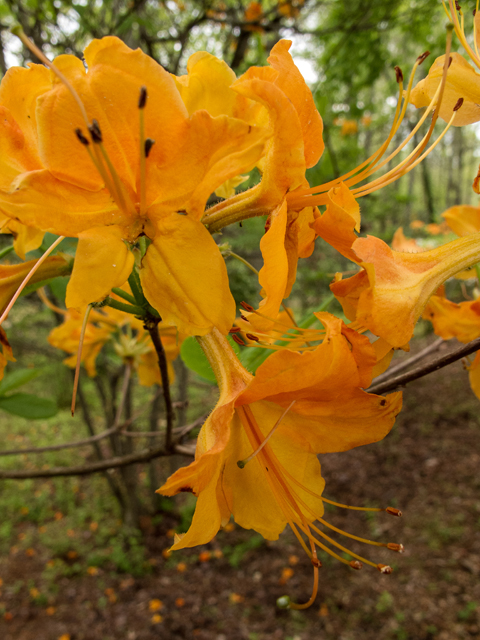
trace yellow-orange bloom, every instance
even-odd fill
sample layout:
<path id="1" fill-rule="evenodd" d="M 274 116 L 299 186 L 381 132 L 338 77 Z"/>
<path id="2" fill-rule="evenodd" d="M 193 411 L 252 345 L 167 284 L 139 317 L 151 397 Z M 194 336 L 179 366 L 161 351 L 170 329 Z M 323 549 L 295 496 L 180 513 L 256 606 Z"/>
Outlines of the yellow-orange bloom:
<path id="1" fill-rule="evenodd" d="M 456 337 L 461 343 L 467 343 L 480 337 L 480 297 L 473 301 L 467 301 L 456 304 L 441 296 L 432 296 L 424 312 L 423 317 L 432 322 L 435 333 L 446 340 Z M 477 352 L 473 361 L 468 367 L 470 384 L 476 396 L 480 399 L 480 351 Z"/>
<path id="2" fill-rule="evenodd" d="M 260 244 L 264 263 L 259 279 L 264 299 L 260 306 L 264 316 L 275 317 L 284 298 L 288 297 L 295 278 L 298 258 L 310 256 L 314 247 L 315 233 L 311 226 L 318 214 L 316 207 L 287 207 L 286 194 L 308 186 L 305 176 L 306 169 L 317 163 L 324 149 L 322 120 L 316 108 L 311 92 L 289 53 L 291 42 L 283 39 L 274 46 L 268 59 L 270 67 L 252 67 L 234 83 L 234 73 L 214 58 L 207 59 L 195 54 L 189 70 L 189 78 L 181 81 L 188 89 L 181 93 L 186 103 L 200 105 L 216 112 L 236 114 L 247 121 L 265 126 L 272 134 L 257 165 L 262 173 L 261 183 L 210 208 L 201 219 L 211 232 L 217 231 L 239 218 L 268 215 L 267 231 Z M 210 86 L 222 86 L 223 90 L 214 96 Z"/>
<path id="3" fill-rule="evenodd" d="M 127 313 L 108 307 L 91 310 L 85 331 L 81 355 L 81 359 L 89 376 L 93 377 L 97 375 L 95 363 L 97 357 L 101 350 L 107 343 L 111 343 L 117 354 L 126 362 L 132 363 L 138 374 L 140 384 L 144 386 L 161 385 L 161 377 L 155 350 L 149 334 L 143 327 L 142 321 Z M 69 368 L 76 368 L 77 354 L 84 314 L 70 309 L 65 315 L 64 322 L 52 330 L 48 338 L 50 345 L 72 354 L 63 361 Z M 172 363 L 178 355 L 182 340 L 177 337 L 175 330 L 170 327 L 159 326 L 160 337 L 166 354 L 170 382 L 174 381 L 174 371 Z"/>
<path id="4" fill-rule="evenodd" d="M 332 292 L 338 297 L 348 318 L 356 322 L 356 326 L 368 329 L 374 334 L 384 338 L 392 346 L 399 348 L 406 344 L 412 336 L 415 325 L 430 297 L 445 280 L 480 260 L 480 232 L 456 240 L 434 249 L 417 253 L 401 253 L 390 249 L 386 243 L 372 236 L 357 239 L 352 246 L 358 262 L 364 269 L 351 278 L 338 281 L 331 285 Z"/>
<path id="5" fill-rule="evenodd" d="M 448 208 L 442 215 L 445 220 L 454 233 L 459 236 L 463 236 L 480 232 L 480 207 L 477 207 L 469 205 L 459 205 Z"/>
<path id="6" fill-rule="evenodd" d="M 443 98 L 439 111 L 439 116 L 448 122 L 452 115 L 453 110 L 459 99 L 463 98 L 463 103 L 454 122 L 454 126 L 462 126 L 476 122 L 480 120 L 480 74 L 457 52 L 450 55 L 452 61 L 448 69 Z M 428 106 L 435 94 L 441 82 L 445 60 L 444 55 L 437 58 L 431 67 L 426 78 L 420 81 L 412 91 L 410 98 L 412 103 L 418 108 Z"/>
<path id="7" fill-rule="evenodd" d="M 177 537 L 172 549 L 179 549 L 209 542 L 221 526 L 226 524 L 232 513 L 236 522 L 245 528 L 256 530 L 267 539 L 276 540 L 286 524 L 290 525 L 315 564 L 316 547 L 326 548 L 322 540 L 335 545 L 313 522 L 317 520 L 324 525 L 322 493 L 324 485 L 317 454 L 323 452 L 342 451 L 383 438 L 388 433 L 401 406 L 401 393 L 394 393 L 385 398 L 362 391 L 370 384 L 376 356 L 367 338 L 349 329 L 338 319 L 325 312 L 316 315 L 325 327 L 325 339 L 316 349 L 302 354 L 287 349 L 273 354 L 257 370 L 255 378 L 242 367 L 225 338 L 216 332 L 198 339 L 217 376 L 221 398 L 199 433 L 195 462 L 173 474 L 158 491 L 165 495 L 173 495 L 182 491 L 192 491 L 198 498 L 194 517 L 188 533 Z M 309 549 L 303 541 L 301 533 L 306 535 Z"/>
<path id="8" fill-rule="evenodd" d="M 23 281 L 38 261 L 32 260 L 13 265 L 0 265 L 0 314 L 4 311 L 15 293 Z M 71 272 L 71 261 L 64 255 L 48 256 L 29 280 L 29 284 L 33 284 L 59 276 L 66 275 Z"/>
<path id="9" fill-rule="evenodd" d="M 1 135 L 0 178 L 0 208 L 7 215 L 37 229 L 79 238 L 75 264 L 67 292 L 67 306 L 77 308 L 104 298 L 112 288 L 122 286 L 131 272 L 134 258 L 128 247 L 144 235 L 152 241 L 142 262 L 141 277 L 147 299 L 159 311 L 165 324 L 176 325 L 181 332 L 204 334 L 214 326 L 226 334 L 234 318 L 235 306 L 229 290 L 225 265 L 216 244 L 200 221 L 208 196 L 222 184 L 254 166 L 263 153 L 270 131 L 229 115 L 210 116 L 204 109 L 189 115 L 172 76 L 140 50 L 132 51 L 115 36 L 93 41 L 84 52 L 86 65 L 71 54 L 57 57 L 51 70 L 41 65 L 9 69 L 0 86 Z M 68 85 L 53 73 L 55 68 L 67 79 Z M 84 137 L 89 124 L 91 140 Z"/>

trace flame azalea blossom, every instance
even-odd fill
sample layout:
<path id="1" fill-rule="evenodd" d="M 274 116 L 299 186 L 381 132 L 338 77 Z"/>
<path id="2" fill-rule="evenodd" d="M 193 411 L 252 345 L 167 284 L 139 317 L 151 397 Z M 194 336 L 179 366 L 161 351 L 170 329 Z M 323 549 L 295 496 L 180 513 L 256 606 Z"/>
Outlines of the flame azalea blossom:
<path id="1" fill-rule="evenodd" d="M 477 207 L 469 205 L 457 205 L 446 210 L 442 215 L 448 225 L 457 236 L 465 236 L 474 233 L 480 232 L 480 207 Z"/>
<path id="2" fill-rule="evenodd" d="M 259 276 L 264 298 L 261 304 L 262 313 L 266 316 L 275 317 L 284 298 L 288 297 L 295 278 L 298 258 L 310 256 L 314 248 L 315 232 L 310 228 L 318 213 L 315 206 L 288 208 L 286 201 L 286 193 L 309 186 L 305 178 L 306 169 L 317 163 L 324 149 L 322 120 L 315 106 L 311 92 L 289 54 L 290 42 L 283 39 L 274 46 L 268 59 L 269 67 L 252 67 L 236 81 L 234 73 L 223 63 L 212 56 L 196 54 L 189 60 L 188 75 L 176 80 L 182 84 L 182 96 L 189 109 L 202 106 L 212 113 L 226 113 L 267 127 L 271 135 L 264 154 L 257 164 L 263 175 L 259 184 L 210 208 L 202 219 L 210 231 L 214 232 L 235 221 L 239 215 L 241 219 L 268 214 L 267 232 L 259 245 L 265 262 Z M 215 93 L 215 87 L 223 88 Z M 268 321 L 264 319 L 263 324 L 268 326 Z"/>
<path id="3" fill-rule="evenodd" d="M 462 302 L 458 304 L 452 302 L 444 297 L 436 295 L 431 297 L 429 302 L 424 311 L 423 317 L 432 322 L 436 334 L 445 340 L 456 338 L 463 343 L 467 343 L 480 337 L 480 297 L 473 301 Z M 476 396 L 480 399 L 480 351 L 475 354 L 473 362 L 468 366 L 470 385 Z"/>
<path id="4" fill-rule="evenodd" d="M 133 256 L 128 247 L 144 235 L 152 241 L 142 261 L 141 278 L 148 301 L 159 311 L 165 324 L 177 326 L 180 332 L 204 334 L 215 326 L 226 334 L 235 316 L 235 306 L 229 290 L 225 265 L 216 244 L 200 221 L 209 195 L 227 181 L 253 167 L 262 155 L 270 131 L 227 115 L 210 116 L 203 108 L 189 115 L 172 76 L 140 50 L 132 51 L 115 36 L 93 41 L 83 53 L 88 71 L 82 61 L 72 55 L 60 55 L 49 69 L 41 65 L 9 69 L 0 87 L 0 104 L 2 109 L 0 208 L 8 216 L 36 229 L 79 238 L 75 264 L 67 292 L 67 307 L 78 308 L 104 298 L 112 288 L 122 286 L 132 270 Z M 91 139 L 86 138 L 88 124 Z"/>
<path id="5" fill-rule="evenodd" d="M 430 297 L 446 279 L 480 261 L 480 232 L 456 240 L 436 248 L 418 253 L 402 253 L 390 249 L 387 244 L 375 237 L 359 238 L 351 246 L 357 257 L 357 261 L 364 269 L 354 276 L 345 280 L 340 280 L 331 285 L 331 289 L 341 303 L 346 316 L 355 322 L 355 328 L 368 329 L 376 335 L 382 337 L 395 348 L 402 348 L 412 337 L 415 325 Z"/>
<path id="6" fill-rule="evenodd" d="M 0 265 L 0 314 L 4 311 L 10 301 L 24 279 L 38 261 L 33 260 L 13 265 Z M 68 275 L 71 271 L 71 260 L 66 259 L 63 255 L 54 255 L 46 258 L 30 279 L 28 284 L 33 284 L 59 276 Z"/>
<path id="7" fill-rule="evenodd" d="M 170 496 L 183 491 L 193 492 L 198 498 L 192 525 L 186 534 L 177 537 L 172 550 L 208 543 L 233 514 L 235 521 L 244 528 L 256 530 L 267 539 L 275 541 L 288 523 L 317 567 L 316 547 L 328 550 L 323 541 L 334 542 L 312 523 L 317 520 L 324 525 L 322 493 L 324 486 L 317 454 L 323 452 L 342 451 L 381 439 L 388 433 L 401 406 L 401 393 L 394 393 L 385 398 L 362 391 L 370 384 L 376 356 L 367 338 L 345 327 L 342 321 L 327 313 L 318 313 L 317 317 L 325 327 L 324 341 L 312 351 L 301 354 L 287 349 L 274 353 L 257 370 L 255 378 L 243 368 L 225 338 L 216 331 L 198 339 L 216 375 L 220 389 L 219 401 L 199 433 L 195 462 L 173 474 L 158 492 Z M 306 534 L 307 545 L 300 534 Z"/>
<path id="8" fill-rule="evenodd" d="M 448 70 L 442 102 L 439 111 L 439 117 L 448 122 L 451 117 L 454 108 L 459 99 L 463 97 L 463 104 L 454 122 L 454 126 L 463 126 L 480 121 L 480 76 L 470 64 L 458 53 L 453 53 L 449 55 L 452 60 Z M 445 56 L 439 56 L 431 67 L 426 78 L 418 83 L 411 93 L 410 100 L 418 108 L 428 106 L 435 94 L 441 82 L 445 60 Z"/>
<path id="9" fill-rule="evenodd" d="M 112 344 L 117 354 L 126 362 L 131 362 L 138 373 L 140 385 L 145 386 L 162 385 L 161 376 L 154 347 L 148 332 L 144 329 L 142 321 L 124 312 L 108 307 L 91 310 L 85 330 L 81 355 L 81 359 L 89 376 L 93 377 L 97 375 L 95 363 L 98 355 L 107 342 Z M 76 368 L 78 347 L 85 310 L 80 313 L 74 310 L 65 311 L 55 307 L 56 311 L 65 315 L 65 321 L 51 331 L 48 340 L 51 345 L 71 354 L 63 363 L 72 368 Z M 170 383 L 173 383 L 175 377 L 172 363 L 178 355 L 181 343 L 173 328 L 160 326 L 159 331 L 167 360 Z"/>

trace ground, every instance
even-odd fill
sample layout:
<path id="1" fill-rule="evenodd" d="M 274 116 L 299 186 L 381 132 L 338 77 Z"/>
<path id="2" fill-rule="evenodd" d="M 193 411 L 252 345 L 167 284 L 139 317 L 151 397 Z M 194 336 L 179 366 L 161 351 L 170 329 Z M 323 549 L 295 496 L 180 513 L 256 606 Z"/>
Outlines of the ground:
<path id="1" fill-rule="evenodd" d="M 95 525 L 86 522 L 83 530 L 65 534 L 66 546 L 55 554 L 43 544 L 39 527 L 28 520 L 16 523 L 11 533 L 12 546 L 0 561 L 0 576 L 2 580 L 0 635 L 1 640 L 154 640 L 195 639 L 202 640 L 456 640 L 480 637 L 480 479 L 478 472 L 480 457 L 480 404 L 471 392 L 461 362 L 406 387 L 405 408 L 391 434 L 382 442 L 345 453 L 322 456 L 327 497 L 354 505 L 396 506 L 404 512 L 400 519 L 383 513 L 371 515 L 329 507 L 325 517 L 338 527 L 373 540 L 404 543 L 404 555 L 343 539 L 344 545 L 377 562 L 393 564 L 393 575 L 383 575 L 368 566 L 357 572 L 330 558 L 323 561 L 319 594 L 315 605 L 306 611 L 278 610 L 275 599 L 287 593 L 298 602 L 309 597 L 312 580 L 310 563 L 289 531 L 276 542 L 266 543 L 256 535 L 236 528 L 221 532 L 210 545 L 166 558 L 172 527 L 179 524 L 172 514 L 154 522 L 143 521 L 147 563 L 138 577 L 109 568 L 108 562 L 86 569 L 80 558 L 68 551 L 68 535 L 89 538 Z M 62 573 L 55 573 L 55 563 L 62 563 Z M 113 542 L 109 552 L 117 553 Z"/>

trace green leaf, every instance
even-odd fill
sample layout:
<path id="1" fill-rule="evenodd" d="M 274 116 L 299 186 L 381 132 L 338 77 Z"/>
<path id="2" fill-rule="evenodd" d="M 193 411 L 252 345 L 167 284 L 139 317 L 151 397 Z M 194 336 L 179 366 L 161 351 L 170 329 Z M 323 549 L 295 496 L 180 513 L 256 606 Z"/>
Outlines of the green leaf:
<path id="1" fill-rule="evenodd" d="M 25 384 L 38 375 L 40 373 L 34 369 L 19 369 L 7 374 L 0 382 L 0 397 L 11 391 Z"/>
<path id="2" fill-rule="evenodd" d="M 183 342 L 180 353 L 182 359 L 185 365 L 205 380 L 211 383 L 216 384 L 216 379 L 214 373 L 202 349 L 194 337 L 189 337 Z M 237 355 L 237 357 L 240 353 L 240 347 L 232 340 L 230 336 L 227 336 L 228 341 Z"/>
<path id="3" fill-rule="evenodd" d="M 205 380 L 211 383 L 216 384 L 216 379 L 214 373 L 202 349 L 194 337 L 188 337 L 182 344 L 180 352 L 181 357 L 185 365 Z"/>
<path id="4" fill-rule="evenodd" d="M 32 394 L 18 393 L 10 396 L 4 396 L 0 397 L 0 408 L 12 414 L 29 419 L 42 419 L 54 416 L 58 410 L 56 404 L 53 400 L 41 398 Z"/>

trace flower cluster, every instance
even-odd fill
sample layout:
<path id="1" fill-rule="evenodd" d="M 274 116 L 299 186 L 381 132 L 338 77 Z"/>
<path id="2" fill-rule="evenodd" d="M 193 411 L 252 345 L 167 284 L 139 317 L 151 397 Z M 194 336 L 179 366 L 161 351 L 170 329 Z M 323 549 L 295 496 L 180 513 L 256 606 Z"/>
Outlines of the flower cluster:
<path id="1" fill-rule="evenodd" d="M 480 299 L 456 305 L 435 294 L 444 281 L 480 261 L 480 217 L 477 210 L 448 211 L 445 218 L 460 237 L 430 250 L 410 252 L 398 234 L 393 250 L 380 237 L 359 237 L 361 223 L 359 199 L 406 175 L 432 150 L 450 127 L 480 121 L 480 77 L 459 54 L 447 52 L 433 64 L 426 78 L 413 87 L 415 71 L 427 56 L 418 57 L 405 88 L 402 71 L 396 67 L 399 92 L 397 109 L 386 141 L 361 166 L 325 184 L 310 187 L 305 172 L 318 162 L 324 149 L 322 120 L 310 91 L 289 53 L 290 43 L 283 39 L 273 47 L 266 67 L 252 67 L 238 79 L 226 63 L 204 51 L 192 55 L 185 75 L 173 76 L 140 50 L 133 51 L 116 37 L 93 41 L 84 51 L 85 63 L 69 54 L 50 62 L 37 52 L 44 64 L 9 69 L 0 87 L 1 133 L 0 225 L 15 237 L 15 250 L 20 258 L 41 244 L 45 232 L 78 240 L 74 261 L 59 252 L 36 263 L 32 284 L 70 273 L 62 323 L 50 336 L 51 344 L 71 354 L 66 363 L 75 367 L 78 341 L 83 337 L 82 359 L 89 375 L 95 375 L 95 359 L 104 345 L 112 342 L 118 355 L 138 368 L 141 384 L 160 382 L 150 327 L 158 327 L 168 362 L 174 359 L 184 336 L 195 336 L 215 373 L 221 395 L 198 435 L 195 461 L 174 473 L 158 491 L 168 496 L 187 490 L 199 498 L 190 530 L 176 538 L 173 549 L 208 543 L 229 518 L 273 541 L 288 523 L 312 562 L 316 579 L 312 596 L 304 606 L 313 603 L 318 581 L 319 549 L 358 569 L 365 562 L 388 574 L 391 567 L 359 557 L 327 534 L 324 528 L 337 530 L 324 519 L 324 483 L 317 454 L 345 450 L 380 440 L 390 431 L 401 408 L 401 392 L 381 396 L 367 392 L 373 378 L 387 369 L 394 349 L 407 349 L 417 320 L 425 313 L 442 337 L 468 341 L 480 335 Z M 310 256 L 319 242 L 326 242 L 355 265 L 354 276 L 336 275 L 330 289 L 342 306 L 347 322 L 323 311 L 314 315 L 321 328 L 299 327 L 284 303 L 295 281 L 298 260 Z M 259 243 L 264 264 L 257 276 L 263 298 L 257 309 L 246 304 L 238 322 L 225 264 L 215 234 L 230 225 L 264 215 L 266 231 Z M 35 263 L 0 266 L 0 298 L 6 316 L 12 296 Z M 225 337 L 229 332 L 239 344 L 272 352 L 252 374 Z M 386 153 L 397 134 L 410 103 L 426 108 L 413 130 L 393 152 Z M 393 161 L 431 115 L 431 125 L 413 151 L 394 166 Z M 473 389 L 480 396 L 478 355 L 470 370 Z M 442 133 L 431 143 L 436 119 L 448 122 Z M 2 332 L 3 362 L 13 357 Z M 363 541 L 401 552 L 401 544 Z M 239 191 L 255 170 L 260 182 Z M 450 1 L 450 13 L 459 32 L 458 11 Z M 476 64 L 479 58 L 461 38 Z"/>

